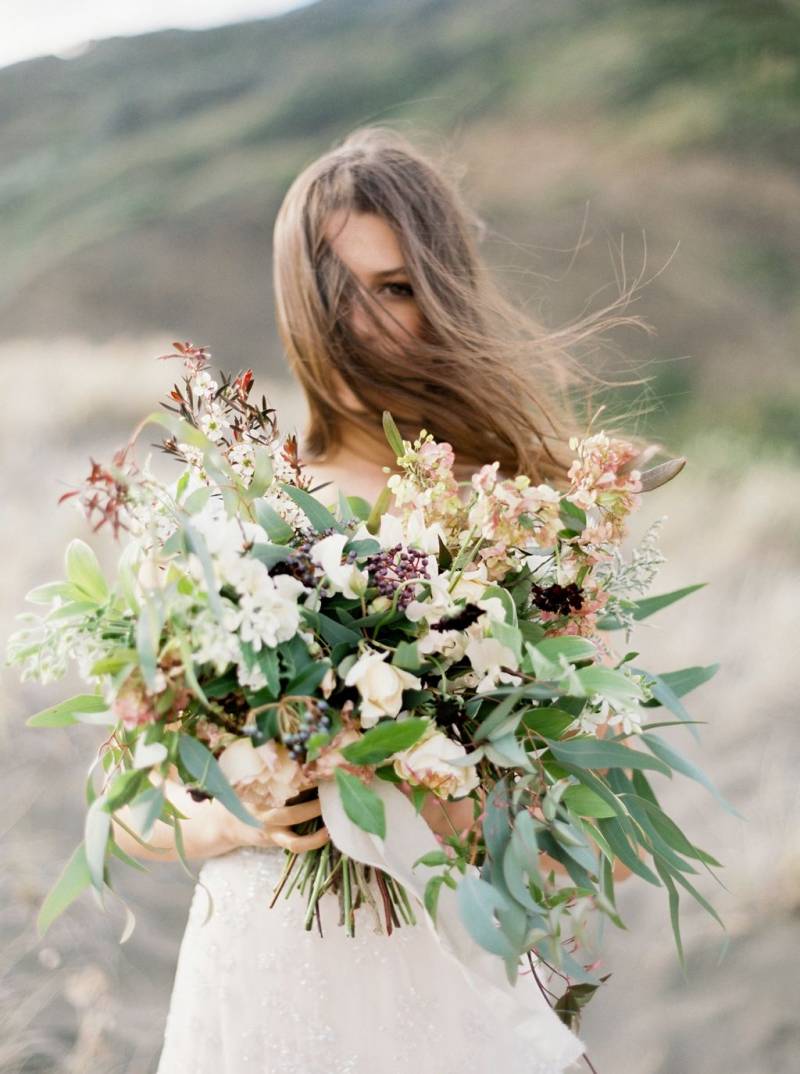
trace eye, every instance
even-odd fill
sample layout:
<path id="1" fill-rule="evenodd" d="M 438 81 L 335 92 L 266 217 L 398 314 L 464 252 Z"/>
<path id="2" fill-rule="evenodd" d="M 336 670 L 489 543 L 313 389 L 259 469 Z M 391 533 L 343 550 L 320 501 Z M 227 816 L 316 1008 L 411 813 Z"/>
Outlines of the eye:
<path id="1" fill-rule="evenodd" d="M 412 287 L 410 284 L 402 283 L 388 283 L 379 290 L 384 291 L 388 291 L 395 297 L 413 297 L 414 292 Z"/>

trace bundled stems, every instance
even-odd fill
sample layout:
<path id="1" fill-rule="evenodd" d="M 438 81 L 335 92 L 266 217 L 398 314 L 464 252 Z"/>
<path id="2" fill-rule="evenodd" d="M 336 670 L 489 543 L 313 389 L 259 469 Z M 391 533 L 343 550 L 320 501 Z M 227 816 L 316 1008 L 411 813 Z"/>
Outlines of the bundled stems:
<path id="1" fill-rule="evenodd" d="M 376 885 L 381 898 L 386 935 L 390 935 L 396 926 L 417 924 L 417 919 L 405 887 L 383 870 L 365 865 L 343 854 L 332 844 L 328 843 L 318 850 L 301 853 L 287 851 L 287 859 L 269 904 L 271 909 L 282 892 L 287 899 L 296 887 L 304 894 L 308 891 L 304 927 L 308 931 L 312 928 L 315 915 L 322 936 L 318 902 L 331 886 L 338 894 L 340 909 L 339 925 L 346 925 L 347 935 L 355 936 L 355 910 L 364 902 L 369 904 L 380 927 L 381 917 L 373 894 L 369 886 L 370 874 L 374 873 Z"/>

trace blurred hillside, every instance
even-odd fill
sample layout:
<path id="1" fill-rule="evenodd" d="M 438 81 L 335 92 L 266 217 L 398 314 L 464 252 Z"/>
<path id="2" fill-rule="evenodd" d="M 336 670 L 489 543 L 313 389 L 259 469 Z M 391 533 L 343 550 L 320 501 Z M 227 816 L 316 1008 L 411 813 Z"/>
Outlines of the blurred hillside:
<path id="1" fill-rule="evenodd" d="M 291 179 L 313 157 L 357 124 L 388 121 L 447 149 L 465 171 L 465 190 L 489 225 L 485 252 L 515 294 L 554 327 L 616 296 L 615 272 L 651 280 L 630 310 L 654 324 L 656 337 L 628 331 L 614 343 L 645 365 L 660 403 L 651 425 L 678 438 L 708 421 L 754 444 L 788 445 L 795 439 L 800 387 L 794 373 L 800 317 L 800 7 L 785 0 L 451 0 L 323 0 L 285 16 L 204 31 L 170 31 L 101 42 L 76 59 L 43 58 L 0 69 L 0 341 L 78 335 L 101 343 L 122 334 L 188 338 L 210 345 L 220 366 L 253 365 L 263 375 L 285 376 L 273 324 L 269 239 L 275 212 Z"/>

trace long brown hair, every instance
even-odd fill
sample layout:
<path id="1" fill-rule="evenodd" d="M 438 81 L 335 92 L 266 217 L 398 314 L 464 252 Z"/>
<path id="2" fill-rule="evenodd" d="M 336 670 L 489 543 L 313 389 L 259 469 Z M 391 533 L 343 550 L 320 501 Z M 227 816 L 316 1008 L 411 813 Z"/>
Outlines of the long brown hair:
<path id="1" fill-rule="evenodd" d="M 651 330 L 640 318 L 624 314 L 630 293 L 565 328 L 550 332 L 503 296 L 477 253 L 482 222 L 466 205 L 455 182 L 424 153 L 391 127 L 369 126 L 358 129 L 299 173 L 286 194 L 275 221 L 273 256 L 278 326 L 290 366 L 305 392 L 310 415 L 302 453 L 307 462 L 324 457 L 338 446 L 343 423 L 352 423 L 382 441 L 381 412 L 388 408 L 406 439 L 414 439 L 422 427 L 452 445 L 458 462 L 481 465 L 498 459 L 502 474 L 526 473 L 534 480 L 562 484 L 570 459 L 569 436 L 586 433 L 586 401 L 600 381 L 578 358 L 577 349 L 618 325 L 633 324 Z M 372 341 L 366 346 L 351 330 L 348 311 L 356 300 L 380 328 L 372 297 L 331 249 L 324 232 L 331 213 L 338 210 L 378 214 L 391 226 L 397 237 L 424 325 L 419 337 L 406 332 L 402 348 Z M 351 409 L 336 394 L 336 370 L 364 409 Z"/>

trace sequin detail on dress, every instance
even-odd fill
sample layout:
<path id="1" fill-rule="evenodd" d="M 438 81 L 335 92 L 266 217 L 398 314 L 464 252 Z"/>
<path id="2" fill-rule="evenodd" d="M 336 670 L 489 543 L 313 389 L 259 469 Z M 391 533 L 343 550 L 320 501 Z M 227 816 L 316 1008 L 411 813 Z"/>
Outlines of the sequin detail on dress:
<path id="1" fill-rule="evenodd" d="M 304 930 L 305 899 L 297 890 L 268 907 L 284 864 L 283 849 L 244 847 L 204 862 L 199 875 L 212 894 L 215 911 L 205 925 L 209 899 L 201 886 L 196 886 L 180 951 L 157 1074 L 418 1074 L 535 1074 L 556 1074 L 572 1067 L 544 1065 L 487 1009 L 453 964 L 436 948 L 416 906 L 417 926 L 404 924 L 389 937 L 376 930 L 375 920 L 367 907 L 357 910 L 355 938 L 338 925 L 339 910 L 337 896 L 326 892 L 320 903 L 323 934 Z M 516 987 L 535 988 L 530 978 L 522 978 Z"/>

